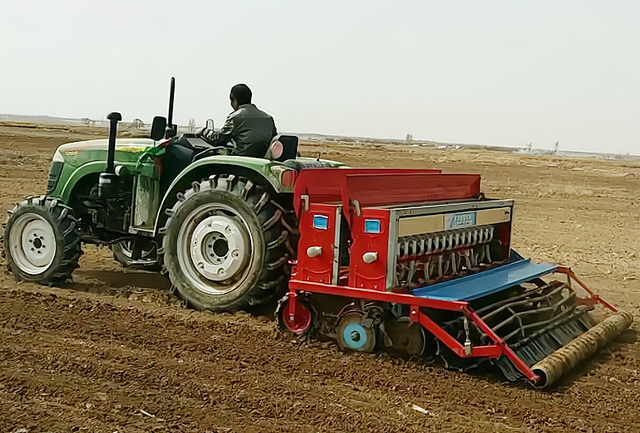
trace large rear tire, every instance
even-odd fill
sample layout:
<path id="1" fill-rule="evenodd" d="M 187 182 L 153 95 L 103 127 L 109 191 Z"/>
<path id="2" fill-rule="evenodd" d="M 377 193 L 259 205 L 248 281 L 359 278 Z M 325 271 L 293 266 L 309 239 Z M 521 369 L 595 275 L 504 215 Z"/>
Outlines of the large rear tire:
<path id="1" fill-rule="evenodd" d="M 3 255 L 6 259 L 9 270 L 18 280 L 38 283 L 43 285 L 54 286 L 64 285 L 72 280 L 72 273 L 78 266 L 79 259 L 82 254 L 80 234 L 78 225 L 72 209 L 53 198 L 42 196 L 27 199 L 9 211 L 9 216 L 5 225 L 3 235 Z"/>
<path id="2" fill-rule="evenodd" d="M 281 296 L 285 289 L 288 271 L 287 260 L 290 254 L 289 233 L 283 224 L 284 212 L 265 189 L 248 179 L 231 175 L 214 175 L 208 179 L 193 183 L 191 188 L 179 195 L 176 204 L 167 211 L 169 218 L 160 234 L 164 235 L 161 252 L 166 270 L 177 294 L 197 310 L 233 311 L 263 304 Z"/>

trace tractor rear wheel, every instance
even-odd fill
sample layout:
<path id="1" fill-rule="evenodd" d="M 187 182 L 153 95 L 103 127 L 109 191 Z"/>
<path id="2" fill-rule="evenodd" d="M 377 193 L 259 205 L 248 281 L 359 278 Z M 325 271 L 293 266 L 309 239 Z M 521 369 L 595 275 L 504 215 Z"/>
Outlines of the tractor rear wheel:
<path id="1" fill-rule="evenodd" d="M 178 295 L 198 310 L 231 311 L 259 305 L 268 302 L 281 295 L 286 287 L 287 259 L 291 250 L 288 239 L 289 233 L 283 224 L 284 212 L 265 189 L 248 179 L 231 175 L 214 175 L 208 179 L 193 183 L 191 189 L 179 194 L 176 204 L 167 211 L 169 218 L 160 234 L 164 234 L 161 251 L 164 266 Z"/>
<path id="2" fill-rule="evenodd" d="M 3 236 L 3 255 L 6 259 L 10 271 L 19 280 L 37 283 L 52 286 L 59 286 L 71 281 L 72 273 L 78 266 L 78 262 L 82 252 L 79 228 L 72 209 L 53 198 L 43 196 L 30 198 L 24 201 L 9 211 L 9 217 L 5 225 Z"/>

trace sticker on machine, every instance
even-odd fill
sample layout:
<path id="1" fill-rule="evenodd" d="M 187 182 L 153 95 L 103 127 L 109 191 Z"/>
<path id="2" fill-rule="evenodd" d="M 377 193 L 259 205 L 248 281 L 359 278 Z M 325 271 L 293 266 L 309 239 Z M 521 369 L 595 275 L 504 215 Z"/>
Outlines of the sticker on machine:
<path id="1" fill-rule="evenodd" d="M 445 214 L 445 228 L 446 230 L 458 228 L 463 227 L 476 226 L 477 212 L 461 212 L 463 213 Z"/>

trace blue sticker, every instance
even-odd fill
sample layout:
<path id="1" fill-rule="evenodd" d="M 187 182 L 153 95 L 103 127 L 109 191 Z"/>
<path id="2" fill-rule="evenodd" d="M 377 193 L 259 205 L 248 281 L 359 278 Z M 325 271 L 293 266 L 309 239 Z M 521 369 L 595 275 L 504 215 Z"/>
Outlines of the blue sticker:
<path id="1" fill-rule="evenodd" d="M 366 221 L 365 219 L 364 232 L 367 233 L 373 233 L 377 234 L 381 233 L 381 224 L 380 220 L 374 219 L 367 219 Z"/>
<path id="2" fill-rule="evenodd" d="M 321 215 L 314 215 L 313 218 L 313 227 L 317 229 L 323 230 L 327 230 L 328 228 L 328 217 Z"/>

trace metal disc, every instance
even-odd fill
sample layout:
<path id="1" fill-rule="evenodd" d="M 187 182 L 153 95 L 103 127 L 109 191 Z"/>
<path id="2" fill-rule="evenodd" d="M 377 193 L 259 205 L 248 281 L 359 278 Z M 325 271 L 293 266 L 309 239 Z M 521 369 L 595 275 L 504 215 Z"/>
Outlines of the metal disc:
<path id="1" fill-rule="evenodd" d="M 288 330 L 294 334 L 299 335 L 307 333 L 311 328 L 314 317 L 313 312 L 307 301 L 298 297 L 294 298 L 295 306 L 295 313 L 293 317 L 289 316 L 289 303 L 291 302 L 290 298 L 287 296 L 280 301 L 276 311 L 276 316 L 281 330 Z"/>
<path id="2" fill-rule="evenodd" d="M 385 323 L 385 330 L 391 339 L 393 344 L 390 349 L 395 352 L 400 352 L 409 356 L 415 356 L 422 355 L 426 348 L 426 339 L 424 329 L 417 323 L 412 323 L 406 318 L 402 318 L 398 320 L 393 320 Z"/>
<path id="3" fill-rule="evenodd" d="M 370 352 L 374 350 L 376 342 L 375 332 L 372 328 L 364 325 L 363 322 L 364 316 L 359 312 L 349 312 L 340 318 L 336 333 L 339 345 L 344 349 L 357 351 Z"/>

